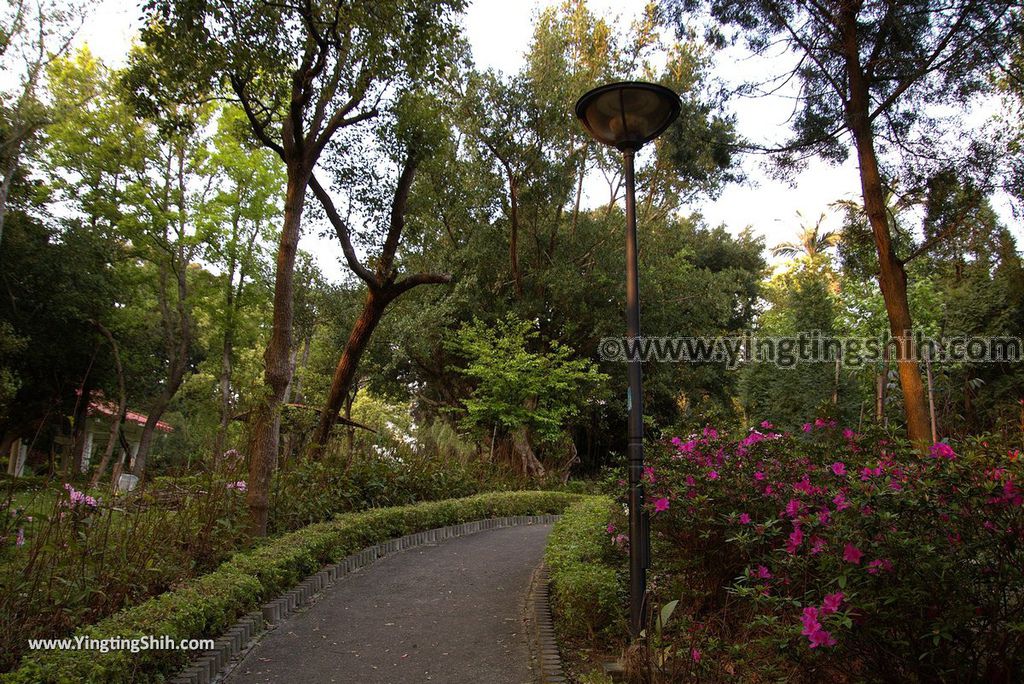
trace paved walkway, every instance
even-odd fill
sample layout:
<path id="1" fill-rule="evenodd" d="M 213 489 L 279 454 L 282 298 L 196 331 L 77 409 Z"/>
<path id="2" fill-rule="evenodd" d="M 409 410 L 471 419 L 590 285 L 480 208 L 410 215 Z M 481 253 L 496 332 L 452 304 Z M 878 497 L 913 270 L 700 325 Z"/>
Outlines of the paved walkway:
<path id="1" fill-rule="evenodd" d="M 523 684 L 535 681 L 525 629 L 524 608 L 530 575 L 540 562 L 550 525 L 534 525 L 491 530 L 390 555 L 338 581 L 316 604 L 281 623 L 248 653 L 226 681 L 232 684 L 286 683 L 291 684 L 351 683 L 366 684 L 397 684 L 420 682 L 510 684 Z"/>

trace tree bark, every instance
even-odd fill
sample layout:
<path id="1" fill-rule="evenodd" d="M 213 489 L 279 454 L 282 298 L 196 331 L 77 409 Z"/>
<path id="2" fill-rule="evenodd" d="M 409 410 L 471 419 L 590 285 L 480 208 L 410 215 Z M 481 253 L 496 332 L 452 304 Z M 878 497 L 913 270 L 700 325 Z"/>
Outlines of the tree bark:
<path id="1" fill-rule="evenodd" d="M 517 465 L 521 473 L 527 477 L 537 479 L 543 478 L 545 474 L 545 470 L 543 466 L 537 458 L 530 443 L 526 428 L 522 426 L 513 431 L 511 436 L 512 440 L 513 452 L 518 460 Z"/>
<path id="2" fill-rule="evenodd" d="M 898 354 L 897 365 L 903 395 L 908 438 L 920 449 L 925 449 L 929 439 L 929 423 L 924 388 L 911 337 L 912 321 L 907 294 L 907 278 L 903 263 L 897 257 L 892 243 L 869 110 L 870 98 L 867 80 L 861 64 L 857 34 L 856 7 L 844 5 L 842 18 L 844 46 L 849 86 L 849 99 L 846 106 L 849 127 L 855 139 L 865 211 L 871 227 L 879 261 L 879 285 L 885 304 L 892 337 L 897 343 Z"/>
<path id="3" fill-rule="evenodd" d="M 510 265 L 516 294 L 521 298 L 523 294 L 522 277 L 519 266 L 518 255 L 519 216 L 518 207 L 518 182 L 510 170 L 508 179 L 510 199 L 510 234 L 509 251 Z"/>
<path id="4" fill-rule="evenodd" d="M 363 308 L 353 327 L 343 352 L 336 367 L 325 406 L 311 444 L 311 457 L 315 458 L 320 455 L 348 395 L 361 357 L 384 312 L 387 302 L 385 298 L 371 288 L 366 297 Z"/>
<path id="5" fill-rule="evenodd" d="M 293 276 L 305 194 L 311 171 L 302 164 L 289 164 L 283 223 L 277 257 L 273 303 L 272 332 L 264 355 L 265 367 L 264 376 L 265 392 L 254 408 L 248 445 L 249 477 L 247 484 L 247 503 L 250 514 L 249 531 L 254 536 L 265 536 L 267 528 L 270 484 L 272 475 L 277 463 L 279 440 L 279 415 L 291 374 L 290 356 L 293 314 Z"/>
<path id="6" fill-rule="evenodd" d="M 316 430 L 310 444 L 310 457 L 315 458 L 321 454 L 352 384 L 359 360 L 388 304 L 409 290 L 421 285 L 449 283 L 451 279 L 448 274 L 416 273 L 399 280 L 395 260 L 405 222 L 406 209 L 418 162 L 415 150 L 409 150 L 393 197 L 387 233 L 375 270 L 371 271 L 359 261 L 352 244 L 347 222 L 340 217 L 330 197 L 313 176 L 310 185 L 324 209 L 338 236 L 349 267 L 369 287 L 363 310 L 356 322 L 335 371 L 330 390 Z"/>
<path id="7" fill-rule="evenodd" d="M 237 214 L 233 217 L 233 227 L 231 251 L 226 275 L 225 302 L 225 326 L 222 343 L 219 384 L 220 398 L 220 419 L 214 447 L 214 458 L 219 459 L 224 452 L 224 446 L 233 408 L 231 397 L 231 381 L 233 370 L 233 351 L 235 328 L 235 291 L 234 280 L 236 268 L 235 247 L 238 221 Z"/>

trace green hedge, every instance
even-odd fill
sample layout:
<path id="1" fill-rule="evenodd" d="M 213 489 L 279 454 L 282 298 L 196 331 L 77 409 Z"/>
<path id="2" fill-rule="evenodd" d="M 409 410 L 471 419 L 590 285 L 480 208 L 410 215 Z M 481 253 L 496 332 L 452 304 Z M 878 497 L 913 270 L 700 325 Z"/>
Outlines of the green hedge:
<path id="1" fill-rule="evenodd" d="M 96 623 L 78 630 L 75 634 L 97 639 L 120 637 L 128 639 L 149 635 L 182 638 L 217 637 L 240 617 L 299 582 L 302 578 L 367 546 L 415 532 L 485 518 L 562 512 L 581 497 L 561 492 L 523 491 L 483 494 L 477 496 L 345 514 L 274 539 L 254 549 L 236 554 L 213 572 Z M 0 677 L 3 684 L 107 682 L 159 682 L 185 665 L 190 655 L 179 651 L 110 652 L 105 654 L 94 651 L 36 651 L 24 657 L 18 669 Z"/>
<path id="2" fill-rule="evenodd" d="M 545 559 L 549 569 L 553 607 L 559 631 L 568 637 L 589 637 L 604 629 L 615 625 L 624 618 L 623 603 L 624 584 L 623 580 L 622 553 L 615 548 L 607 530 L 612 502 L 606 497 L 589 497 L 570 507 L 553 529 L 547 543 Z"/>

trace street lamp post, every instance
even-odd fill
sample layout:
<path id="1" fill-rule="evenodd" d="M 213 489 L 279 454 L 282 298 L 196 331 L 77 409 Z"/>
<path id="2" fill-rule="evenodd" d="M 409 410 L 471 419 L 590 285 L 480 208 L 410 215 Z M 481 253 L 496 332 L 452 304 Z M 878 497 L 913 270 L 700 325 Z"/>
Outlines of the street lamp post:
<path id="1" fill-rule="evenodd" d="M 576 104 L 575 113 L 592 137 L 604 144 L 614 147 L 623 153 L 625 170 L 626 246 L 626 304 L 628 379 L 627 405 L 629 410 L 627 453 L 629 462 L 628 485 L 630 552 L 630 626 L 633 636 L 638 636 L 643 626 L 646 589 L 646 570 L 649 566 L 649 522 L 644 512 L 643 461 L 642 374 L 639 355 L 629 353 L 640 337 L 640 319 L 635 198 L 634 157 L 637 150 L 660 135 L 677 118 L 681 107 L 678 95 L 670 89 L 654 84 L 639 82 L 618 82 L 599 87 L 583 95 Z"/>

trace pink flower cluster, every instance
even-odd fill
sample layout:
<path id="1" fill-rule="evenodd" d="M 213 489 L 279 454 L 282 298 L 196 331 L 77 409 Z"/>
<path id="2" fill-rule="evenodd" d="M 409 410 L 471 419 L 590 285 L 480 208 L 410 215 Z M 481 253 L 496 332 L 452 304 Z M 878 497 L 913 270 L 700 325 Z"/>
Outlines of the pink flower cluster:
<path id="1" fill-rule="evenodd" d="M 68 506 L 72 509 L 77 509 L 83 507 L 90 509 L 95 509 L 98 505 L 98 500 L 77 490 L 69 483 L 65 483 L 64 488 L 67 492 L 69 497 L 68 501 L 64 504 Z"/>
<path id="2" fill-rule="evenodd" d="M 237 481 L 229 483 L 225 487 L 230 490 L 235 490 L 239 492 L 246 492 L 247 488 L 246 481 L 242 480 Z"/>
<path id="3" fill-rule="evenodd" d="M 800 619 L 803 627 L 801 634 L 809 639 L 810 648 L 817 648 L 823 646 L 834 646 L 837 642 L 833 635 L 822 627 L 820 619 L 838 611 L 844 601 L 844 595 L 841 591 L 826 595 L 820 607 L 810 606 L 804 608 Z"/>

